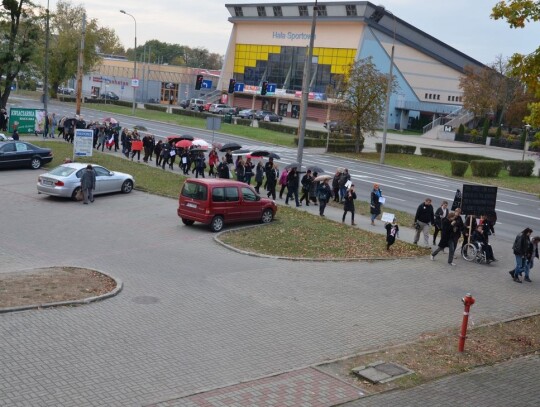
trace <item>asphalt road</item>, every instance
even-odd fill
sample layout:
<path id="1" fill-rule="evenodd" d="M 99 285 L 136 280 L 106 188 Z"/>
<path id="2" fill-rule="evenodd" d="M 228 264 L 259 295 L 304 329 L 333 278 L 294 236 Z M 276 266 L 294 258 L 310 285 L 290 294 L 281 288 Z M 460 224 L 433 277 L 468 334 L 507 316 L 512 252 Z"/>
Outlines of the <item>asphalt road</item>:
<path id="1" fill-rule="evenodd" d="M 451 204 L 457 189 L 462 189 L 462 182 L 444 177 L 381 165 L 349 160 L 306 149 L 303 155 L 303 165 L 319 165 L 329 174 L 333 174 L 337 167 L 348 167 L 360 199 L 368 200 L 373 183 L 378 183 L 387 201 L 385 207 L 389 209 L 396 209 L 410 213 L 415 213 L 417 207 L 427 197 L 432 198 L 435 210 L 444 199 Z M 540 232 L 540 200 L 534 195 L 498 188 L 496 209 L 498 216 L 496 232 L 500 239 L 512 242 L 517 234 L 526 227 L 531 227 L 535 232 Z M 296 149 L 260 143 L 216 132 L 173 125 L 134 118 L 130 116 L 116 115 L 121 124 L 130 127 L 141 123 L 158 137 L 179 134 L 189 134 L 207 141 L 223 143 L 235 141 L 247 148 L 270 147 L 282 157 L 278 164 L 282 167 L 297 160 L 297 153 Z M 92 109 L 82 108 L 81 113 L 86 121 L 101 120 L 107 114 Z M 73 115 L 73 105 L 56 103 L 49 109 L 60 115 Z M 32 100 L 22 100 L 25 106 L 38 108 L 43 106 Z M 323 127 L 318 123 L 312 123 L 313 127 Z M 519 155 L 519 152 L 509 152 L 508 154 Z"/>

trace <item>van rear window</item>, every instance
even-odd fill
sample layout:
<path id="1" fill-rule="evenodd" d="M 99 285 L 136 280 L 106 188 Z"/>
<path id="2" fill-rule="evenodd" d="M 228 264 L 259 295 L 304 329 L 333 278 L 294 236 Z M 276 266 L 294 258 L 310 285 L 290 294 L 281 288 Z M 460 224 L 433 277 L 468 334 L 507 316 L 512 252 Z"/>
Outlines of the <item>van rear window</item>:
<path id="1" fill-rule="evenodd" d="M 198 183 L 186 182 L 183 187 L 181 195 L 185 197 L 200 200 L 207 200 L 207 187 Z"/>

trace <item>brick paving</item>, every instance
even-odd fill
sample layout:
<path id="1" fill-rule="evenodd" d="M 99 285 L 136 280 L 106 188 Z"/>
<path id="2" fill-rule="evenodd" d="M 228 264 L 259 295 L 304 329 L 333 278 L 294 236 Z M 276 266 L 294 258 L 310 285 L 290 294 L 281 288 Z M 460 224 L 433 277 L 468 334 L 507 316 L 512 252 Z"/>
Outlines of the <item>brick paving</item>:
<path id="1" fill-rule="evenodd" d="M 513 264 L 508 243 L 493 240 L 500 262 L 487 266 L 458 261 L 458 267 L 449 268 L 444 261 L 429 262 L 429 258 L 375 262 L 305 262 L 252 257 L 232 252 L 217 244 L 206 227 L 183 227 L 176 216 L 176 200 L 135 192 L 126 196 L 115 194 L 96 198 L 95 204 L 85 205 L 38 195 L 34 187 L 38 172 L 24 170 L 2 172 L 0 179 L 0 205 L 2 209 L 2 242 L 0 246 L 0 273 L 57 265 L 88 267 L 110 273 L 125 282 L 123 291 L 112 299 L 83 306 L 28 311 L 0 315 L 0 406 L 136 406 L 177 399 L 295 370 L 355 353 L 413 339 L 426 332 L 460 325 L 462 309 L 460 299 L 468 291 L 478 299 L 471 312 L 474 322 L 500 320 L 539 309 L 538 284 L 514 284 L 506 274 Z"/>
<path id="2" fill-rule="evenodd" d="M 155 404 L 147 407 L 212 407 L 233 406 L 238 407 L 267 406 L 284 407 L 288 406 L 303 407 L 329 407 L 349 401 L 357 399 L 362 392 L 358 389 L 313 368 L 307 368 L 301 370 L 282 374 L 275 376 L 210 391 L 179 399 L 171 400 Z"/>

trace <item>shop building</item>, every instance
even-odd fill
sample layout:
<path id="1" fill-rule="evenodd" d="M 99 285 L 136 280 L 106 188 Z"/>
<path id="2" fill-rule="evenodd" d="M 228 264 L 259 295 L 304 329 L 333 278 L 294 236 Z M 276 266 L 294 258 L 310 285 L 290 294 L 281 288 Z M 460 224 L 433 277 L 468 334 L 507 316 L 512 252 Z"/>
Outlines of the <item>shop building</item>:
<path id="1" fill-rule="evenodd" d="M 318 2 L 307 119 L 323 122 L 331 115 L 331 107 L 334 102 L 328 95 L 328 89 L 339 83 L 347 69 L 355 60 L 370 57 L 381 72 L 388 73 L 391 61 L 391 50 L 394 45 L 393 74 L 399 86 L 390 97 L 389 128 L 406 129 L 411 119 L 423 115 L 431 117 L 455 114 L 462 108 L 463 96 L 459 86 L 459 80 L 466 66 L 483 67 L 483 64 L 418 29 L 381 7 L 365 1 Z M 231 78 L 235 80 L 235 90 L 228 103 L 238 107 L 271 110 L 283 116 L 295 118 L 299 116 L 304 64 L 310 39 L 314 3 L 227 4 L 232 30 L 217 90 L 227 94 Z M 268 84 L 266 96 L 261 95 L 262 83 Z"/>

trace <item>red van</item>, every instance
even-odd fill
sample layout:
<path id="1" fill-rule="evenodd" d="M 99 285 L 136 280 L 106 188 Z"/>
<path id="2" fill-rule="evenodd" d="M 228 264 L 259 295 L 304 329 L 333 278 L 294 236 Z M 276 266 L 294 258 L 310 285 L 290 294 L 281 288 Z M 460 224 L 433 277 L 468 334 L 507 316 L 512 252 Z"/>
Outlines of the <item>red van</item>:
<path id="1" fill-rule="evenodd" d="M 258 220 L 266 224 L 273 220 L 277 210 L 277 206 L 273 200 L 260 197 L 251 186 L 241 182 L 225 179 L 203 178 L 191 178 L 186 180 L 180 193 L 177 213 L 184 224 L 189 226 L 196 222 L 210 225 L 210 229 L 215 232 L 221 231 L 226 223 Z"/>

